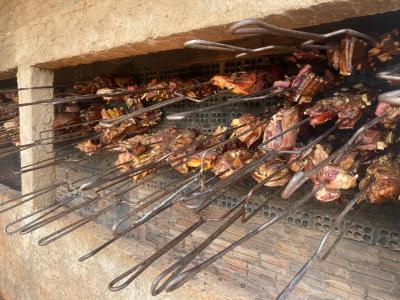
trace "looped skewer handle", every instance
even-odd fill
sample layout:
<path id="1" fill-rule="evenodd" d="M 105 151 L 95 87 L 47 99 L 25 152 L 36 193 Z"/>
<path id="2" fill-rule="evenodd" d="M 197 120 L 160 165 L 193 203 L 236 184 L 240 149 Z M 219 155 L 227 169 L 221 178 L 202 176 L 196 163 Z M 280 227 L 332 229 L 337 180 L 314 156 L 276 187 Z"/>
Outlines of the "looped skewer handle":
<path id="1" fill-rule="evenodd" d="M 204 40 L 194 39 L 196 40 L 191 40 L 184 43 L 184 46 L 187 48 L 201 49 L 208 50 L 214 50 L 228 52 L 250 52 L 253 50 L 252 49 L 221 43 L 213 42 L 205 40 Z"/>
<path id="2" fill-rule="evenodd" d="M 304 42 L 302 46 L 311 48 L 316 47 L 321 48 L 317 45 L 313 45 L 315 42 L 333 37 L 335 36 L 347 34 L 360 38 L 364 39 L 368 41 L 373 45 L 376 41 L 370 36 L 354 30 L 350 29 L 342 29 L 331 32 L 324 34 L 319 34 L 296 30 L 288 29 L 272 25 L 268 23 L 255 19 L 247 19 L 238 22 L 231 27 L 229 31 L 234 34 L 271 34 L 284 36 L 293 38 L 302 39 L 308 39 L 308 41 Z"/>
<path id="3" fill-rule="evenodd" d="M 173 291 L 180 287 L 188 281 L 198 273 L 207 268 L 207 267 L 232 250 L 271 226 L 289 214 L 289 212 L 298 208 L 303 205 L 311 199 L 313 192 L 311 192 L 304 196 L 285 211 L 278 214 L 273 218 L 265 223 L 261 225 L 252 231 L 213 256 L 209 258 L 205 261 L 190 269 L 184 272 L 180 273 L 176 273 L 172 279 L 170 276 L 169 280 L 165 281 L 162 287 L 168 292 Z M 152 287 L 153 289 L 154 281 Z"/>
<path id="4" fill-rule="evenodd" d="M 398 90 L 396 90 L 384 93 L 378 96 L 378 100 L 381 102 L 383 102 L 389 104 L 393 106 L 400 107 L 400 89 Z"/>
<path id="5" fill-rule="evenodd" d="M 212 50 L 228 52 L 240 52 L 234 56 L 238 58 L 246 56 L 252 53 L 259 53 L 268 51 L 273 50 L 288 51 L 292 51 L 296 50 L 296 48 L 284 46 L 276 45 L 271 45 L 263 47 L 255 48 L 255 49 L 236 46 L 222 43 L 214 42 L 203 40 L 190 40 L 183 45 L 188 48 L 207 50 Z"/>
<path id="6" fill-rule="evenodd" d="M 303 266 L 297 274 L 293 278 L 279 295 L 276 299 L 279 300 L 283 300 L 287 298 L 291 292 L 304 276 L 312 265 L 318 260 L 320 260 L 320 255 L 328 239 L 335 229 L 337 227 L 338 227 L 344 218 L 348 213 L 365 195 L 365 191 L 361 191 L 353 198 L 335 220 L 331 227 L 329 229 L 324 235 L 317 249 L 307 262 Z"/>
<path id="7" fill-rule="evenodd" d="M 151 295 L 155 296 L 161 293 L 174 279 L 176 275 L 180 274 L 187 265 L 202 251 L 214 240 L 220 235 L 240 217 L 242 213 L 242 209 L 240 209 L 233 215 L 222 225 L 197 247 L 176 263 L 168 268 L 157 276 L 153 282 L 150 289 Z M 166 278 L 169 274 L 170 276 Z"/>
<path id="8" fill-rule="evenodd" d="M 152 264 L 179 243 L 198 228 L 205 222 L 202 218 L 200 220 L 193 224 L 183 232 L 161 248 L 161 249 L 140 263 L 135 266 L 114 279 L 109 283 L 108 288 L 111 291 L 119 291 L 123 289 L 129 285 L 133 281 Z M 118 284 L 121 280 L 125 280 L 122 283 Z"/>

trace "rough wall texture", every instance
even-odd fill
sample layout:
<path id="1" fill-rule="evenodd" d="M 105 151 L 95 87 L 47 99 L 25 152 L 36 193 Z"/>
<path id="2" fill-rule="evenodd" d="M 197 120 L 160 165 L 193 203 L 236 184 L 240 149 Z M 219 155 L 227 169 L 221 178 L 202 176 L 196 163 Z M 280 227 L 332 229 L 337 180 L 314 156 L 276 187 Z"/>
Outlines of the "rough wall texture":
<path id="1" fill-rule="evenodd" d="M 196 221 L 178 208 L 175 212 L 162 215 L 136 230 L 133 239 L 118 241 L 94 257 L 83 263 L 77 263 L 77 258 L 91 250 L 110 237 L 110 231 L 102 225 L 91 223 L 49 246 L 40 247 L 35 244 L 39 238 L 75 220 L 76 216 L 67 217 L 32 234 L 11 236 L 0 233 L 0 290 L 6 300 L 21 299 L 200 299 L 273 299 L 286 284 L 316 248 L 322 233 L 293 226 L 277 225 L 238 248 L 174 293 L 161 295 L 155 298 L 149 295 L 149 289 L 152 279 L 178 258 L 187 253 L 207 237 L 219 224 L 207 224 L 195 232 L 175 249 L 171 255 L 167 255 L 142 274 L 135 282 L 122 292 L 112 293 L 107 290 L 108 283 L 114 278 L 147 257 L 164 244 Z M 342 240 L 326 262 L 314 266 L 293 292 L 289 299 L 346 299 L 393 300 L 399 298 L 400 276 L 400 257 L 398 252 L 349 240 Z M 221 250 L 235 240 L 256 227 L 264 219 L 256 217 L 245 226 L 238 224 L 231 227 L 200 256 L 201 260 Z M 19 194 L 2 185 L 0 201 Z M 1 228 L 15 217 L 9 214 L 0 219 Z"/>
<path id="2" fill-rule="evenodd" d="M 0 66 L 0 75 L 4 77 L 12 75 L 19 65 L 40 65 L 53 68 L 152 52 L 182 47 L 184 41 L 193 38 L 204 38 L 214 40 L 232 39 L 230 35 L 226 34 L 227 25 L 245 18 L 263 18 L 279 26 L 301 27 L 336 21 L 356 16 L 362 16 L 400 9 L 400 2 L 396 0 L 324 0 L 282 1 L 278 0 L 268 1 L 252 1 L 234 0 L 224 1 L 166 0 L 156 1 L 106 0 L 64 1 L 26 0 L 2 0 L 0 4 L 0 43 L 1 47 Z"/>

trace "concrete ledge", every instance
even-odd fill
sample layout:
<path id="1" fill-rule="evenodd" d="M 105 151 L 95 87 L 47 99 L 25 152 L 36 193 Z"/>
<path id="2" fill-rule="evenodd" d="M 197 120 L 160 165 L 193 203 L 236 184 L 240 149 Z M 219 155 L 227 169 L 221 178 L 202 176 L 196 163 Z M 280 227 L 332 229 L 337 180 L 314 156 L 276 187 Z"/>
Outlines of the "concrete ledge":
<path id="1" fill-rule="evenodd" d="M 274 24 L 290 28 L 310 26 L 342 20 L 348 18 L 386 12 L 400 9 L 400 2 L 396 0 L 349 0 L 257 1 L 232 0 L 226 1 L 177 1 L 140 1 L 122 0 L 117 2 L 110 0 L 99 1 L 93 0 L 49 3 L 45 1 L 25 0 L 5 1 L 0 8 L 0 77 L 7 78 L 18 65 L 33 65 L 53 69 L 103 60 L 107 60 L 172 49 L 181 48 L 186 39 L 201 38 L 213 40 L 228 40 L 234 38 L 225 32 L 229 25 L 244 18 L 261 18 Z"/>

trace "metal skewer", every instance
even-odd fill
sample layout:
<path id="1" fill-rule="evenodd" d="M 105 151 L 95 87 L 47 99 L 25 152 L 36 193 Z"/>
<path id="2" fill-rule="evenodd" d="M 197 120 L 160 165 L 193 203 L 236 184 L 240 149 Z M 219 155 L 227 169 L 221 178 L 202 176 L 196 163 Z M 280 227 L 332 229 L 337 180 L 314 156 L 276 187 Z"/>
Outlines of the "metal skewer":
<path id="1" fill-rule="evenodd" d="M 338 216 L 332 225 L 329 229 L 324 235 L 317 249 L 307 262 L 303 266 L 300 270 L 282 291 L 276 299 L 282 300 L 287 298 L 291 292 L 304 276 L 313 264 L 319 260 L 320 260 L 320 255 L 323 249 L 325 244 L 330 236 L 334 231 L 336 226 L 337 228 L 348 213 L 360 200 L 365 194 L 365 191 L 361 191 L 352 199 Z"/>

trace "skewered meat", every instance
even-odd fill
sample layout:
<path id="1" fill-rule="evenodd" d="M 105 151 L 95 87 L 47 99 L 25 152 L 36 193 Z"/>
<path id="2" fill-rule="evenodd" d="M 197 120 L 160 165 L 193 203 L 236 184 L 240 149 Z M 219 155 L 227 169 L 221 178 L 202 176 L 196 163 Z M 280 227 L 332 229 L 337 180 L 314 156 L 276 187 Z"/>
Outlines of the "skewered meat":
<path id="1" fill-rule="evenodd" d="M 243 116 L 232 120 L 231 125 L 233 128 L 238 127 L 240 128 L 234 129 L 234 133 L 239 136 L 239 140 L 245 144 L 248 148 L 260 139 L 263 134 L 264 125 L 260 118 L 254 115 L 245 115 Z M 243 134 L 240 136 L 238 135 Z M 243 133 L 246 132 L 248 133 Z"/>
<path id="2" fill-rule="evenodd" d="M 100 149 L 102 145 L 98 142 L 93 140 L 87 140 L 77 144 L 76 148 L 80 150 L 82 152 L 86 153 L 90 155 L 94 153 Z"/>
<path id="3" fill-rule="evenodd" d="M 193 168 L 200 168 L 203 161 L 203 170 L 211 170 L 214 166 L 216 161 L 222 153 L 224 147 L 218 147 L 220 148 L 211 149 L 196 153 L 191 156 L 190 157 L 187 162 L 187 166 Z M 217 145 L 225 139 L 225 135 L 222 133 L 226 132 L 227 128 L 225 127 L 218 126 L 215 130 L 213 134 L 214 138 L 209 139 L 210 144 L 209 146 L 207 142 L 207 149 Z"/>
<path id="4" fill-rule="evenodd" d="M 359 95 L 347 93 L 341 93 L 332 97 L 319 100 L 311 107 L 307 109 L 304 114 L 311 116 L 310 125 L 315 126 L 322 124 L 330 120 L 337 118 L 338 127 L 341 129 L 352 129 L 361 116 L 362 111 L 366 105 L 368 97 L 367 94 Z"/>
<path id="5" fill-rule="evenodd" d="M 115 83 L 113 79 L 107 76 L 97 76 L 92 80 L 85 84 L 79 84 L 74 86 L 73 88 L 76 93 L 81 94 L 95 94 L 97 90 L 101 89 L 102 88 L 111 88 L 115 87 Z"/>
<path id="6" fill-rule="evenodd" d="M 245 148 L 239 148 L 241 149 L 229 150 L 225 152 L 219 157 L 214 166 L 213 171 L 215 175 L 220 176 L 219 179 L 226 179 L 236 171 L 240 169 L 246 165 L 248 161 L 252 158 L 252 154 Z"/>
<path id="7" fill-rule="evenodd" d="M 333 46 L 327 50 L 327 56 L 329 64 L 335 69 L 338 70 L 341 75 L 349 76 L 356 70 L 360 70 L 363 66 L 367 59 L 368 48 L 367 47 L 367 42 L 356 37 L 350 35 L 343 38 L 340 43 L 340 46 Z"/>
<path id="8" fill-rule="evenodd" d="M 131 136 L 135 134 L 141 134 L 146 132 L 158 124 L 161 120 L 162 111 L 157 110 L 145 113 L 144 113 L 137 116 L 133 119 L 128 120 L 122 123 L 117 126 L 110 128 L 104 128 L 100 126 L 95 126 L 95 130 L 103 133 L 101 138 L 101 142 L 105 144 L 111 143 L 116 141 L 123 136 Z M 108 119 L 117 118 L 123 115 L 124 111 L 122 108 L 114 108 L 112 109 L 102 109 L 101 114 L 103 119 Z"/>
<path id="9" fill-rule="evenodd" d="M 386 128 L 390 128 L 394 127 L 399 120 L 400 118 L 400 107 L 395 107 L 389 104 L 382 102 L 380 102 L 377 107 L 375 113 L 376 116 L 380 116 L 384 113 L 388 113 L 388 115 L 382 120 L 379 122 Z"/>
<path id="10" fill-rule="evenodd" d="M 345 189 L 349 189 L 355 186 L 356 184 L 357 175 L 354 176 L 348 171 L 342 167 L 338 166 L 329 165 L 325 167 L 315 175 L 310 178 L 314 184 L 314 189 L 317 190 L 315 196 L 319 201 L 326 202 L 332 201 L 340 198 L 341 194 L 340 190 Z M 305 171 L 313 168 L 319 164 L 329 156 L 330 150 L 326 148 L 319 144 L 317 144 L 314 149 L 307 158 L 307 164 L 305 167 Z"/>
<path id="11" fill-rule="evenodd" d="M 150 101 L 162 101 L 170 99 L 175 97 L 174 93 L 177 89 L 180 84 L 181 86 L 181 82 L 177 80 L 165 81 L 158 81 L 154 79 L 154 80 L 150 81 L 146 86 L 147 89 L 154 89 L 154 91 L 150 91 L 146 93 L 141 96 L 141 100 Z"/>
<path id="12" fill-rule="evenodd" d="M 199 138 L 201 138 L 198 131 L 194 129 L 186 129 L 181 132 L 173 139 L 169 142 L 168 146 L 168 150 L 172 151 L 176 151 L 175 153 L 167 158 L 167 162 L 171 164 L 171 166 L 175 168 L 178 172 L 184 174 L 188 174 L 189 168 L 187 164 L 188 160 L 187 154 L 189 154 L 193 152 L 201 146 L 199 145 L 195 145 L 181 151 L 177 150 L 193 143 Z"/>
<path id="13" fill-rule="evenodd" d="M 294 106 L 288 109 L 282 109 L 277 112 L 271 119 L 266 127 L 264 131 L 263 144 L 276 135 L 281 133 L 290 128 L 296 124 L 301 121 L 298 106 Z M 282 150 L 289 149 L 293 148 L 296 144 L 297 137 L 300 129 L 294 129 L 284 134 L 280 137 L 264 145 L 268 148 L 276 150 Z"/>
<path id="14" fill-rule="evenodd" d="M 398 200 L 400 193 L 400 163 L 399 159 L 392 159 L 385 155 L 374 160 L 367 169 L 365 178 L 361 180 L 359 186 L 360 190 L 366 190 L 366 198 L 372 203 L 380 204 L 389 200 Z"/>
<path id="15" fill-rule="evenodd" d="M 399 28 L 394 28 L 391 32 L 381 35 L 377 43 L 374 48 L 370 49 L 368 53 L 370 63 L 373 67 L 376 62 L 385 62 L 391 60 L 395 57 L 400 55 L 400 32 Z"/>
<path id="16" fill-rule="evenodd" d="M 214 76 L 211 80 L 211 83 L 218 87 L 222 89 L 231 89 L 232 93 L 240 95 L 247 95 L 258 92 L 262 89 L 264 85 L 263 74 L 259 73 L 237 72 L 239 73 L 234 73 L 230 76 L 226 76 L 218 75 Z"/>
<path id="17" fill-rule="evenodd" d="M 297 75 L 283 81 L 278 81 L 274 82 L 273 87 L 280 89 L 290 88 L 295 90 L 287 93 L 287 96 L 295 102 L 301 103 L 307 103 L 311 102 L 312 98 L 317 94 L 324 90 L 326 83 L 324 79 L 314 74 L 311 65 L 307 64 L 299 71 Z"/>
<path id="18" fill-rule="evenodd" d="M 392 142 L 387 140 L 384 136 L 384 135 L 381 131 L 373 129 L 366 129 L 357 139 L 355 142 L 356 145 L 355 145 L 354 149 L 361 151 L 367 151 L 382 150 L 386 148 L 388 142 Z"/>
<path id="19" fill-rule="evenodd" d="M 270 187 L 284 186 L 289 181 L 290 177 L 290 169 L 286 168 L 278 172 L 277 174 L 273 175 L 276 172 L 286 164 L 286 161 L 283 159 L 278 157 L 270 160 L 258 167 L 256 169 L 251 175 L 258 183 L 266 179 L 270 176 L 274 175 L 263 185 Z M 257 151 L 255 155 L 254 154 L 254 159 L 260 158 L 264 155 L 263 152 Z"/>

